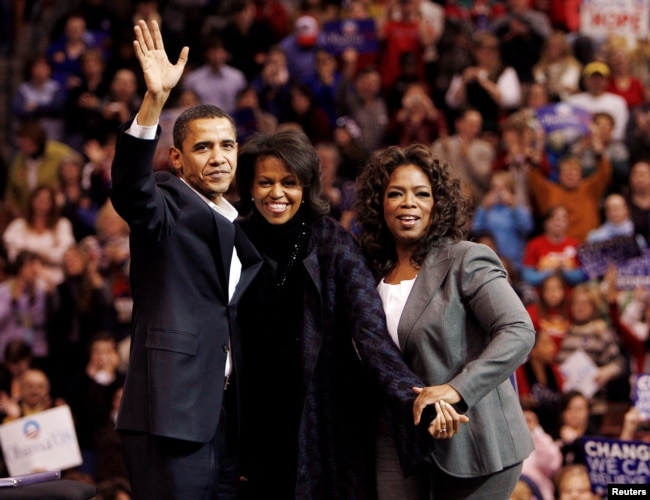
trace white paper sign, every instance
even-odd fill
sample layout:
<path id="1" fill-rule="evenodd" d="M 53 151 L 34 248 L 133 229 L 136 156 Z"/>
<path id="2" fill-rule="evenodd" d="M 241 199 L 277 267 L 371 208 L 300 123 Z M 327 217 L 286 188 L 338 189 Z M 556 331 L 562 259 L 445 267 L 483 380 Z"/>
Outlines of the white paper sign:
<path id="1" fill-rule="evenodd" d="M 7 467 L 10 475 L 28 474 L 36 471 L 55 470 L 62 470 L 80 465 L 82 461 L 70 408 L 65 405 L 24 417 L 0 426 L 0 443 Z"/>
<path id="2" fill-rule="evenodd" d="M 603 39 L 611 35 L 622 35 L 627 37 L 633 42 L 646 39 L 648 35 L 650 15 L 649 0 L 582 0 L 580 8 L 580 33 L 589 36 Z"/>
<path id="3" fill-rule="evenodd" d="M 595 378 L 598 372 L 598 368 L 589 355 L 583 349 L 578 349 L 572 354 L 560 365 L 560 369 L 564 377 L 563 390 L 565 392 L 572 390 L 579 390 L 585 397 L 590 398 L 600 389 L 600 385 L 596 383 Z"/>

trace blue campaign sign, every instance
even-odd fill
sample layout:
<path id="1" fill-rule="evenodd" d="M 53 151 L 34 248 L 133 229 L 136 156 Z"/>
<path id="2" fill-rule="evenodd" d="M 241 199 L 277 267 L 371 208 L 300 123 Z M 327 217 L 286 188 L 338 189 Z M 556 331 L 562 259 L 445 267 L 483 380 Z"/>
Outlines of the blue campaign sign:
<path id="1" fill-rule="evenodd" d="M 618 236 L 603 241 L 582 243 L 577 250 L 578 254 L 578 258 L 583 269 L 587 274 L 590 279 L 595 279 L 603 275 L 607 270 L 609 265 L 627 262 L 630 259 L 641 256 L 641 251 L 634 236 Z"/>
<path id="2" fill-rule="evenodd" d="M 650 249 L 646 248 L 640 256 L 628 259 L 625 261 L 617 264 L 617 281 L 616 286 L 620 289 L 633 289 L 639 287 L 650 287 Z"/>
<path id="3" fill-rule="evenodd" d="M 602 496 L 606 496 L 609 484 L 625 485 L 644 484 L 650 484 L 650 443 L 638 441 L 626 441 L 610 438 L 591 436 L 585 436 L 581 440 L 588 470 L 594 492 Z"/>
<path id="4" fill-rule="evenodd" d="M 644 420 L 650 421 L 650 373 L 642 373 L 637 375 L 634 382 L 632 401 Z"/>
<path id="5" fill-rule="evenodd" d="M 583 109 L 564 102 L 560 102 L 541 107 L 536 112 L 536 116 L 546 135 L 546 143 L 548 148 L 553 151 L 563 151 L 569 146 L 588 133 L 591 119 L 591 113 Z"/>
<path id="6" fill-rule="evenodd" d="M 374 19 L 366 19 L 362 20 L 350 19 L 336 21 L 329 21 L 324 23 L 319 38 L 319 45 L 326 49 L 332 54 L 339 55 L 347 48 L 354 48 L 360 53 L 376 53 L 379 47 L 377 30 Z"/>

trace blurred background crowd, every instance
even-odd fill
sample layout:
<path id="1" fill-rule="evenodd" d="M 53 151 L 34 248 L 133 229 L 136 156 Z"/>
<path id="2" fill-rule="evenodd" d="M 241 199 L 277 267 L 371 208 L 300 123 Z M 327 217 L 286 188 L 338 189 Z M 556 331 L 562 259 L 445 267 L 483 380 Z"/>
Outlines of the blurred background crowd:
<path id="1" fill-rule="evenodd" d="M 521 400 L 538 447 L 525 466 L 520 498 L 555 498 L 554 476 L 562 466 L 585 463 L 576 440 L 586 434 L 645 440 L 650 426 L 631 405 L 635 375 L 650 371 L 650 280 L 645 265 L 650 234 L 650 44 L 627 33 L 598 37 L 585 35 L 580 28 L 579 1 L 543 0 L 127 0 L 0 0 L 0 70 L 4 73 L 0 125 L 0 411 L 5 422 L 64 402 L 71 407 L 85 464 L 67 474 L 100 485 L 101 498 L 130 498 L 116 435 L 112 427 L 128 360 L 130 311 L 128 228 L 107 200 L 116 127 L 131 118 L 141 102 L 144 87 L 132 47 L 134 23 L 140 19 L 159 21 L 172 62 L 184 44 L 191 48 L 185 74 L 161 120 L 163 131 L 154 168 L 167 169 L 172 123 L 182 110 L 198 102 L 218 105 L 235 117 L 240 145 L 254 134 L 290 127 L 305 130 L 318 152 L 332 215 L 354 233 L 355 177 L 371 154 L 385 145 L 423 143 L 449 162 L 475 207 L 467 235 L 492 247 L 501 258 L 536 327 L 538 340 L 527 362 L 516 373 Z M 630 272 L 619 258 L 595 273 L 584 267 L 580 256 L 613 240 L 632 246 L 641 271 Z M 594 390 L 585 395 L 565 385 L 566 367 L 580 350 L 597 366 Z"/>

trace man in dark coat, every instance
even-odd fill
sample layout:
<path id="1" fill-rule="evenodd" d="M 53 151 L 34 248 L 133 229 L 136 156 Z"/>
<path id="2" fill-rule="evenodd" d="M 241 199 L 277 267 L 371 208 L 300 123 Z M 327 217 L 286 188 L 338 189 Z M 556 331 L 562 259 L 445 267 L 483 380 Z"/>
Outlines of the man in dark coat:
<path id="1" fill-rule="evenodd" d="M 238 300 L 259 269 L 261 258 L 244 235 L 232 223 L 238 213 L 223 196 L 234 177 L 238 152 L 233 120 L 218 107 L 201 105 L 189 109 L 178 118 L 174 127 L 174 145 L 170 150 L 170 162 L 178 173 L 153 172 L 152 163 L 160 131 L 158 125 L 160 114 L 172 88 L 179 82 L 190 50 L 184 46 L 175 65 L 168 60 L 157 23 L 135 25 L 135 52 L 144 73 L 147 90 L 134 122 L 123 126 L 118 138 L 112 170 L 112 203 L 131 228 L 131 284 L 134 304 L 130 362 L 117 422 L 134 499 L 184 499 L 237 498 L 239 481 L 238 460 L 238 373 L 240 366 L 239 333 L 236 326 L 236 309 Z"/>

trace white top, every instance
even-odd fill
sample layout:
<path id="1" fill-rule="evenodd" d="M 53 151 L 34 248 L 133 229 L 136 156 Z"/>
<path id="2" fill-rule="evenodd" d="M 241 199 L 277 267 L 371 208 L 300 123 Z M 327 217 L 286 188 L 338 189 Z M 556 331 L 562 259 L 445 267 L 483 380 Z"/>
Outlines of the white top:
<path id="1" fill-rule="evenodd" d="M 417 277 L 410 280 L 406 280 L 402 281 L 398 284 L 388 284 L 382 279 L 377 288 L 383 304 L 384 311 L 386 316 L 388 332 L 399 349 L 400 346 L 398 336 L 398 325 L 404 308 L 409 295 Z"/>
<path id="2" fill-rule="evenodd" d="M 617 140 L 624 140 L 625 136 L 625 131 L 629 117 L 629 112 L 626 101 L 620 96 L 609 92 L 605 92 L 599 96 L 595 96 L 587 92 L 582 92 L 567 97 L 566 102 L 573 105 L 584 109 L 593 114 L 597 112 L 605 112 L 610 114 L 614 119 L 614 128 L 612 132 L 612 137 Z"/>
<path id="3" fill-rule="evenodd" d="M 13 262 L 21 251 L 28 250 L 46 259 L 47 263 L 43 270 L 52 284 L 56 285 L 62 282 L 64 278 L 63 265 L 63 257 L 68 248 L 75 244 L 75 240 L 71 222 L 66 217 L 60 217 L 54 227 L 43 232 L 37 232 L 31 228 L 24 217 L 18 217 L 9 223 L 2 236 L 9 260 Z"/>

